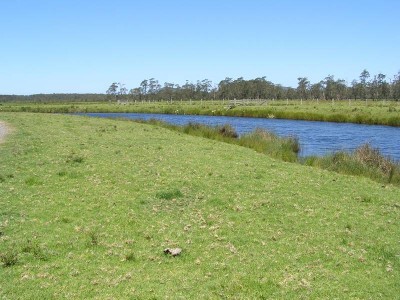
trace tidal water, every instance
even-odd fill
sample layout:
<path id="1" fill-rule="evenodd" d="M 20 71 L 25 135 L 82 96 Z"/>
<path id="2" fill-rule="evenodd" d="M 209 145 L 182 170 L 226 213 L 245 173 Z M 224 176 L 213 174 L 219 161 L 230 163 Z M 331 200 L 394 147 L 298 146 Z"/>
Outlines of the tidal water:
<path id="1" fill-rule="evenodd" d="M 262 128 L 273 132 L 280 136 L 294 136 L 298 138 L 301 146 L 300 156 L 322 155 L 341 150 L 350 151 L 365 143 L 369 143 L 374 147 L 379 149 L 384 155 L 389 156 L 396 161 L 400 161 L 400 128 L 387 126 L 373 125 L 363 125 L 359 124 L 292 120 L 237 117 L 213 116 L 183 115 L 157 114 L 135 113 L 87 113 L 82 114 L 93 117 L 114 118 L 139 119 L 145 120 L 156 119 L 178 125 L 184 125 L 190 122 L 199 123 L 213 126 L 218 125 L 229 124 L 234 127 L 239 135 L 252 131 L 257 128 Z"/>

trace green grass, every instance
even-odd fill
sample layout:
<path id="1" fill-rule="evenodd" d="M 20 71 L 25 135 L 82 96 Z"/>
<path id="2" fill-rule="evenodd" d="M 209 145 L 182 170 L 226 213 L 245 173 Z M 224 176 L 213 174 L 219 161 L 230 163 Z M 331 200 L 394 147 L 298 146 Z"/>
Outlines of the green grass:
<path id="1" fill-rule="evenodd" d="M 0 250 L 1 256 L 0 297 L 7 299 L 72 299 L 151 299 L 207 299 L 211 298 L 248 299 L 279 298 L 396 299 L 400 292 L 400 246 L 399 242 L 400 222 L 399 188 L 380 184 L 365 178 L 341 175 L 318 169 L 280 161 L 244 147 L 192 136 L 151 125 L 122 121 L 69 116 L 16 113 L 0 113 L 0 119 L 9 123 L 14 131 L 0 147 Z M 177 257 L 165 256 L 163 249 L 181 247 L 183 253 Z"/>
<path id="2" fill-rule="evenodd" d="M 294 162 L 349 175 L 353 175 L 366 177 L 382 183 L 389 183 L 400 186 L 400 164 L 381 154 L 379 150 L 373 148 L 368 144 L 362 145 L 352 153 L 350 152 L 338 152 L 321 156 L 312 156 L 303 158 L 299 158 L 300 146 L 298 139 L 294 137 L 280 137 L 273 133 L 260 128 L 239 137 L 232 126 L 228 124 L 221 126 L 211 126 L 195 123 L 180 126 L 153 119 L 148 121 L 137 120 L 136 122 L 155 125 L 176 131 L 196 136 L 242 146 L 281 160 L 288 162 Z"/>
<path id="3" fill-rule="evenodd" d="M 261 153 L 289 162 L 297 162 L 298 160 L 297 154 L 300 150 L 300 145 L 298 139 L 294 137 L 280 137 L 273 133 L 261 128 L 257 128 L 252 132 L 239 136 L 233 127 L 228 124 L 214 126 L 210 126 L 198 123 L 191 123 L 181 126 L 175 125 L 155 119 L 152 119 L 147 121 L 141 120 L 132 120 L 135 122 L 154 125 L 191 135 L 238 145 L 249 148 Z"/>
<path id="4" fill-rule="evenodd" d="M 215 100 L 197 101 L 175 101 L 171 103 L 166 101 L 158 102 L 143 102 L 132 103 L 128 105 L 119 105 L 115 103 L 28 103 L 0 103 L 0 111 L 65 113 L 72 112 L 130 112 L 155 113 L 205 115 L 238 116 L 249 117 L 272 118 L 304 120 L 321 121 L 344 122 L 368 124 L 376 124 L 394 126 L 400 126 L 400 101 L 376 100 L 361 101 L 347 100 L 338 101 L 292 100 L 281 100 L 253 101 L 245 105 L 232 106 L 230 101 Z"/>

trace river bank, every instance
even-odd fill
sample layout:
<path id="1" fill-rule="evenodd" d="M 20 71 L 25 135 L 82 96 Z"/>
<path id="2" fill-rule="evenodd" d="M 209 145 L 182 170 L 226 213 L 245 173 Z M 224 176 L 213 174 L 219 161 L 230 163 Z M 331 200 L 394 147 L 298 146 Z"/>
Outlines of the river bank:
<path id="1" fill-rule="evenodd" d="M 313 121 L 259 118 L 243 117 L 219 116 L 187 115 L 175 114 L 118 113 L 88 113 L 83 115 L 94 117 L 114 118 L 118 118 L 134 120 L 158 120 L 175 125 L 184 126 L 190 123 L 196 123 L 208 126 L 222 126 L 228 124 L 240 135 L 246 134 L 260 128 L 278 135 L 281 137 L 293 137 L 297 138 L 301 146 L 300 152 L 298 153 L 300 157 L 313 156 L 324 156 L 339 151 L 352 151 L 361 146 L 367 143 L 374 147 L 379 149 L 383 154 L 397 161 L 400 161 L 400 149 L 397 142 L 400 141 L 400 128 L 388 126 L 325 122 Z"/>
<path id="2" fill-rule="evenodd" d="M 343 175 L 277 160 L 243 147 L 188 135 L 151 125 L 116 120 L 45 114 L 5 113 L 0 117 L 17 130 L 7 137 L 11 141 L 0 148 L 1 161 L 0 204 L 2 208 L 0 255 L 1 259 L 0 294 L 6 298 L 72 298 L 76 299 L 107 298 L 117 294 L 122 298 L 173 298 L 179 296 L 187 299 L 234 298 L 300 298 L 317 299 L 335 296 L 339 298 L 397 298 L 400 275 L 398 233 L 400 229 L 398 187 L 380 184 L 365 178 Z M 182 248 L 181 256 L 171 257 L 164 254 L 165 248 Z"/>
<path id="3" fill-rule="evenodd" d="M 1 103 L 0 111 L 58 113 L 97 112 L 101 113 L 114 112 L 182 114 L 193 115 L 228 116 L 285 119 L 346 123 L 366 124 L 377 125 L 400 126 L 400 101 L 325 101 L 306 100 L 302 101 L 292 100 L 288 101 L 282 100 L 269 100 L 265 102 L 254 102 L 249 103 L 235 102 L 219 100 L 212 100 L 202 101 L 194 101 L 128 102 L 121 104 L 113 102 L 106 103 L 102 102 L 59 103 Z"/>

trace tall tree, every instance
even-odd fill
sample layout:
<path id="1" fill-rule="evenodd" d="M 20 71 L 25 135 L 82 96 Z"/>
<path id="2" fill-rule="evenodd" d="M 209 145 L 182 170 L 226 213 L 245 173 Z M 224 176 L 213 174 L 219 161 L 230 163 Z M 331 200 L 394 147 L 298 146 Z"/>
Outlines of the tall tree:
<path id="1" fill-rule="evenodd" d="M 307 78 L 308 77 L 299 77 L 298 80 L 298 84 L 297 91 L 300 98 L 301 99 L 307 99 L 308 97 L 309 91 L 309 87 L 310 83 Z"/>
<path id="2" fill-rule="evenodd" d="M 148 91 L 148 80 L 144 79 L 146 80 L 143 80 L 140 84 L 141 93 L 142 97 L 142 100 L 146 98 Z"/>
<path id="3" fill-rule="evenodd" d="M 311 85 L 310 91 L 311 93 L 311 97 L 315 100 L 319 100 L 323 99 L 324 95 L 324 91 L 323 82 L 319 81 L 321 82 L 316 83 Z"/>
<path id="4" fill-rule="evenodd" d="M 156 97 L 156 95 L 159 91 L 161 87 L 161 86 L 158 81 L 159 80 L 153 79 L 155 78 L 150 78 L 148 81 L 148 94 L 149 94 L 151 98 L 155 99 Z"/>
<path id="5" fill-rule="evenodd" d="M 394 79 L 393 79 L 391 87 L 392 91 L 392 97 L 396 100 L 400 100 L 400 72 L 399 70 L 398 74 L 394 75 Z"/>
<path id="6" fill-rule="evenodd" d="M 360 78 L 361 90 L 361 97 L 362 99 L 366 99 L 368 96 L 368 80 L 370 76 L 370 74 L 365 68 L 360 75 L 359 78 Z"/>
<path id="7" fill-rule="evenodd" d="M 363 91 L 362 84 L 358 82 L 356 81 L 358 80 L 353 80 L 351 84 L 351 95 L 354 100 L 357 100 L 357 98 L 361 99 L 362 97 L 362 89 Z"/>
<path id="8" fill-rule="evenodd" d="M 110 86 L 106 92 L 106 93 L 109 97 L 110 101 L 112 99 L 110 98 L 116 99 L 117 97 L 118 90 L 120 83 L 114 82 L 110 85 Z"/>
<path id="9" fill-rule="evenodd" d="M 347 96 L 347 86 L 345 80 L 341 79 L 337 79 L 335 82 L 335 89 L 336 97 L 334 97 L 338 100 L 342 100 L 346 98 Z"/>
<path id="10" fill-rule="evenodd" d="M 323 84 L 324 82 L 324 90 L 325 98 L 328 100 L 334 100 L 336 95 L 336 87 L 334 77 L 333 75 L 329 75 L 324 79 Z"/>
<path id="11" fill-rule="evenodd" d="M 120 84 L 118 94 L 121 99 L 123 99 L 127 93 L 128 91 L 128 90 L 125 86 L 125 84 Z"/>
<path id="12" fill-rule="evenodd" d="M 389 97 L 390 91 L 389 83 L 386 80 L 386 75 L 379 73 L 377 76 L 378 94 L 379 92 L 378 98 L 382 99 L 386 99 Z"/>
<path id="13" fill-rule="evenodd" d="M 136 103 L 136 100 L 141 100 L 141 90 L 138 86 L 137 88 L 134 88 L 129 91 L 129 94 L 132 100 L 133 99 Z"/>

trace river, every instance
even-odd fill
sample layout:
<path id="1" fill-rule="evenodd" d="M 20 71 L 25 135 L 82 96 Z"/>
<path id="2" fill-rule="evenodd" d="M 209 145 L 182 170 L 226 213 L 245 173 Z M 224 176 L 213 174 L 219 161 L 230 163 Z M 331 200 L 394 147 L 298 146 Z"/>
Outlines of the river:
<path id="1" fill-rule="evenodd" d="M 259 118 L 217 116 L 187 115 L 153 114 L 139 113 L 86 113 L 82 115 L 96 117 L 138 119 L 146 120 L 155 119 L 178 125 L 184 125 L 190 122 L 206 124 L 207 125 L 218 125 L 229 124 L 233 126 L 240 135 L 251 131 L 257 128 L 263 128 L 273 132 L 281 136 L 294 136 L 298 137 L 301 147 L 300 156 L 321 155 L 341 150 L 350 151 L 365 143 L 369 143 L 374 147 L 379 149 L 384 155 L 389 156 L 396 161 L 400 161 L 400 128 L 387 126 L 344 123 L 309 121 Z"/>

